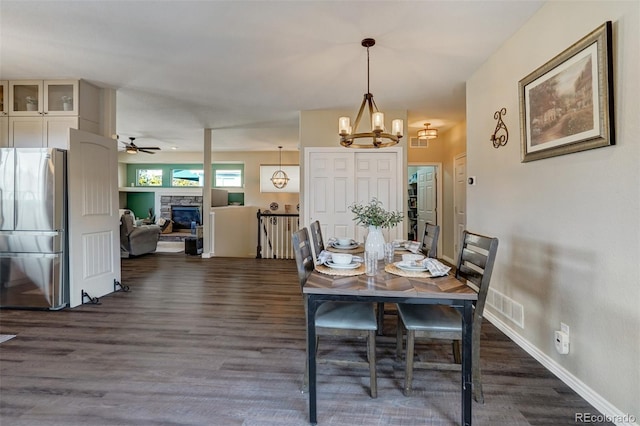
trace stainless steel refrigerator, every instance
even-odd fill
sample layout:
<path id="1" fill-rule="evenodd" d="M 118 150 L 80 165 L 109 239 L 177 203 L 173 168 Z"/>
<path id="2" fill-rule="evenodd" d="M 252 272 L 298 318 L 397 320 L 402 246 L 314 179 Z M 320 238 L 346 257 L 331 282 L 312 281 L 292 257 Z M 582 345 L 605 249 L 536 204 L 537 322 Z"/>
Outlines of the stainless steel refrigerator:
<path id="1" fill-rule="evenodd" d="M 0 308 L 24 308 L 61 309 L 68 305 L 67 206 L 66 151 L 52 148 L 0 148 Z"/>

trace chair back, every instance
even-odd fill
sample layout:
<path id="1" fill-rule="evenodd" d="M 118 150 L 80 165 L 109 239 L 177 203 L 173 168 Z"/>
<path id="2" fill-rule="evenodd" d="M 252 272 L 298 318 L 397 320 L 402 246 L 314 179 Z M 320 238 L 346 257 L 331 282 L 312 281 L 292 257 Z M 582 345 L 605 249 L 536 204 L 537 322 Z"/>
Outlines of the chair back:
<path id="1" fill-rule="evenodd" d="M 496 255 L 498 246 L 498 239 L 477 234 L 472 233 L 465 230 L 463 234 L 459 252 L 456 270 L 456 277 L 460 279 L 465 279 L 475 284 L 478 288 L 478 299 L 475 305 L 474 318 L 474 327 L 479 327 L 482 321 L 483 313 Z"/>
<path id="2" fill-rule="evenodd" d="M 421 245 L 420 250 L 426 257 L 433 258 L 437 258 L 437 249 L 440 227 L 436 225 L 430 223 L 426 223 L 424 231 Z"/>
<path id="3" fill-rule="evenodd" d="M 312 252 L 312 247 L 307 228 L 306 227 L 297 231 L 292 234 L 292 243 L 294 251 L 300 285 L 301 289 L 304 285 L 309 275 L 313 272 L 315 265 L 314 258 Z"/>
<path id="4" fill-rule="evenodd" d="M 325 248 L 323 240 L 322 233 L 320 225 L 320 222 L 316 220 L 310 224 L 310 228 L 311 238 L 313 242 L 313 246 L 315 255 L 315 259 L 317 260 L 320 254 Z"/>

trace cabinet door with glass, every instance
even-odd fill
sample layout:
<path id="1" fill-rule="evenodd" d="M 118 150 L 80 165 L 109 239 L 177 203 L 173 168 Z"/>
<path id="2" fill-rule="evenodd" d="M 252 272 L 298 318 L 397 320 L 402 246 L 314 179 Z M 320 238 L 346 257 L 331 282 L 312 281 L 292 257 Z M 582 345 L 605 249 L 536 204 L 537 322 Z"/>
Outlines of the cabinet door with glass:
<path id="1" fill-rule="evenodd" d="M 9 146 L 9 134 L 8 111 L 8 81 L 0 81 L 0 148 Z"/>
<path id="2" fill-rule="evenodd" d="M 78 80 L 19 80 L 9 82 L 10 108 L 8 112 L 10 116 L 42 116 L 46 115 L 59 116 L 67 116 L 78 115 Z"/>
<path id="3" fill-rule="evenodd" d="M 42 115 L 43 109 L 43 80 L 21 80 L 19 81 L 9 81 L 9 110 L 8 112 L 10 116 L 38 116 Z"/>
<path id="4" fill-rule="evenodd" d="M 52 116 L 63 116 L 78 115 L 78 80 L 45 80 L 43 85 L 44 93 L 44 114 Z"/>
<path id="5" fill-rule="evenodd" d="M 8 115 L 8 108 L 9 110 L 8 103 L 8 81 L 0 81 L 0 116 L 5 117 Z"/>

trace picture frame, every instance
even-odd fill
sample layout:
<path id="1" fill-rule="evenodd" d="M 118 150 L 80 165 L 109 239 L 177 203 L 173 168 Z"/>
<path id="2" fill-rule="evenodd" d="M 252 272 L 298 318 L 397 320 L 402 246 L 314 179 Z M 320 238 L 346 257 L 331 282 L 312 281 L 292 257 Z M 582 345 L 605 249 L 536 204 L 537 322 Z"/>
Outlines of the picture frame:
<path id="1" fill-rule="evenodd" d="M 519 81 L 520 122 L 521 128 L 521 162 L 527 162 L 616 144 L 615 143 L 613 85 L 612 32 L 612 21 L 608 21 L 561 53 Z"/>

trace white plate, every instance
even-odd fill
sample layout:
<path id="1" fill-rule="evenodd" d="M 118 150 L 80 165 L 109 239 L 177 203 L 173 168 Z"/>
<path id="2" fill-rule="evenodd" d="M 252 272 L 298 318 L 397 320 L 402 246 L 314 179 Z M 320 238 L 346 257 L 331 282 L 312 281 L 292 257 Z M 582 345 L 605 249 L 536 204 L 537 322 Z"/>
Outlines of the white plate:
<path id="1" fill-rule="evenodd" d="M 357 243 L 353 243 L 349 245 L 345 246 L 340 245 L 337 243 L 332 243 L 332 247 L 339 249 L 353 249 L 358 247 L 358 245 Z"/>
<path id="2" fill-rule="evenodd" d="M 394 265 L 400 269 L 406 270 L 409 271 L 415 271 L 419 272 L 428 270 L 429 269 L 421 265 L 420 266 L 416 265 L 412 265 L 411 263 L 402 261 L 400 262 L 396 262 Z"/>
<path id="3" fill-rule="evenodd" d="M 338 269 L 354 269 L 359 267 L 361 263 L 357 262 L 353 262 L 350 264 L 337 264 L 331 261 L 327 261 L 326 263 L 325 261 L 325 265 L 331 268 Z"/>

